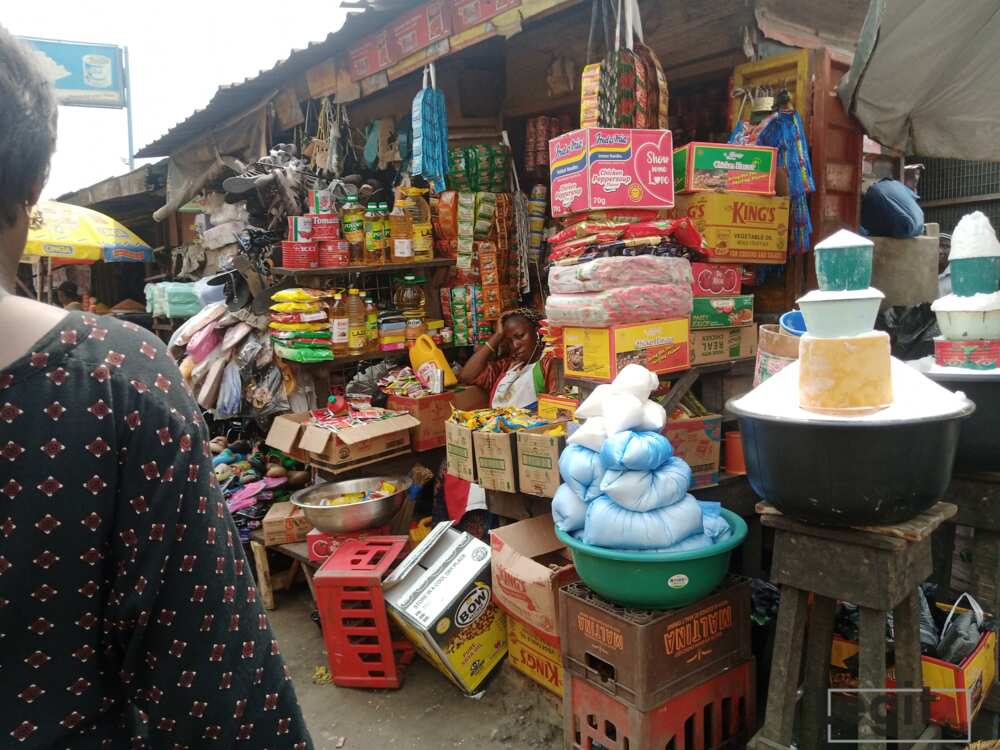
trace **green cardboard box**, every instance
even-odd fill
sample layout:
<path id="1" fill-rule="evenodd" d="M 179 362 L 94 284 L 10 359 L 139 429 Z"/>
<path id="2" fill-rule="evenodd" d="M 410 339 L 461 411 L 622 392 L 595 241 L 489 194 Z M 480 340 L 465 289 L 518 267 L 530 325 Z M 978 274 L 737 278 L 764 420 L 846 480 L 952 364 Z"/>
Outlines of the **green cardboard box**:
<path id="1" fill-rule="evenodd" d="M 775 191 L 776 167 L 776 149 L 770 147 L 693 142 L 674 150 L 673 155 L 674 188 L 676 193 L 690 193 L 704 191 L 724 191 L 773 195 Z"/>
<path id="2" fill-rule="evenodd" d="M 753 319 L 754 295 L 749 294 L 732 296 L 712 297 L 694 297 L 691 317 L 691 329 L 725 328 L 752 325 Z"/>

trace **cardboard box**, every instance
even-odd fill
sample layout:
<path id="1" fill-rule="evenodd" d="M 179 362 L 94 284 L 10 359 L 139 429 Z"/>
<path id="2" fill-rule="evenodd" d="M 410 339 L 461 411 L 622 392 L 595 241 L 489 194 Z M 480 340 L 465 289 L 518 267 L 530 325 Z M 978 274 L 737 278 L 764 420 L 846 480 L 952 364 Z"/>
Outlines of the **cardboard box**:
<path id="1" fill-rule="evenodd" d="M 786 261 L 789 220 L 789 199 L 782 197 L 771 197 L 734 193 L 700 193 L 692 195 L 679 196 L 671 213 L 674 218 L 690 216 L 703 238 L 704 244 L 703 250 L 711 262 L 782 264 Z"/>
<path id="2" fill-rule="evenodd" d="M 559 587 L 579 580 L 571 557 L 565 545 L 556 537 L 551 516 L 539 516 L 494 529 L 491 536 L 493 591 L 496 601 L 505 611 L 538 631 L 543 638 L 553 645 L 558 645 L 559 631 Z"/>
<path id="3" fill-rule="evenodd" d="M 674 454 L 688 463 L 692 471 L 693 478 L 691 489 L 698 489 L 718 484 L 719 476 L 722 423 L 722 415 L 711 415 L 691 419 L 669 420 L 663 431 L 673 447 Z"/>
<path id="4" fill-rule="evenodd" d="M 580 677 L 626 704 L 643 711 L 651 709 L 730 668 L 736 667 L 751 657 L 751 595 L 749 578 L 729 577 L 715 592 L 684 608 L 659 612 L 623 608 L 603 600 L 582 583 L 573 583 L 560 589 L 562 612 L 562 653 L 567 672 Z"/>
<path id="5" fill-rule="evenodd" d="M 446 445 L 445 423 L 450 416 L 455 393 L 447 391 L 440 394 L 426 396 L 419 398 L 408 398 L 394 395 L 388 397 L 387 408 L 397 411 L 405 411 L 419 421 L 419 425 L 411 429 L 410 434 L 411 445 L 415 451 L 426 451 Z"/>
<path id="6" fill-rule="evenodd" d="M 722 297 L 694 297 L 691 316 L 691 329 L 726 328 L 737 326 L 748 326 L 753 324 L 753 314 L 754 298 L 753 294 Z"/>
<path id="7" fill-rule="evenodd" d="M 921 656 L 923 687 L 931 691 L 930 721 L 964 734 L 969 732 L 970 723 L 980 709 L 997 677 L 997 634 L 993 631 L 986 631 L 982 635 L 975 649 L 962 663 L 957 665 L 926 655 Z M 830 687 L 858 687 L 856 668 L 848 669 L 847 660 L 858 655 L 858 644 L 835 634 L 832 645 Z M 886 687 L 895 687 L 895 669 L 891 666 L 887 671 Z M 938 608 L 948 611 L 950 606 L 938 603 Z M 966 704 L 966 694 L 970 698 Z"/>
<path id="8" fill-rule="evenodd" d="M 359 465 L 363 461 L 408 448 L 410 444 L 410 429 L 420 425 L 419 421 L 407 414 L 378 421 L 336 432 L 314 425 L 308 412 L 279 415 L 275 418 L 266 439 L 266 444 L 283 452 L 296 460 L 320 466 L 326 469 L 334 469 L 348 464 Z"/>
<path id="9" fill-rule="evenodd" d="M 537 407 L 539 417 L 550 421 L 567 420 L 575 418 L 575 409 L 579 406 L 579 400 L 566 396 L 544 394 L 540 394 Z"/>
<path id="10" fill-rule="evenodd" d="M 475 454 L 472 430 L 455 422 L 447 421 L 445 425 L 447 473 L 470 482 L 476 482 L 475 461 Z"/>
<path id="11" fill-rule="evenodd" d="M 313 525 L 306 519 L 302 508 L 293 505 L 289 502 L 279 502 L 271 506 L 264 518 L 262 525 L 265 547 L 304 541 Z"/>
<path id="12" fill-rule="evenodd" d="M 344 542 L 352 540 L 360 540 L 374 536 L 383 536 L 391 534 L 391 528 L 388 524 L 376 528 L 357 531 L 332 534 L 320 531 L 313 527 L 306 535 L 307 550 L 310 561 L 323 562 L 339 548 Z"/>
<path id="13" fill-rule="evenodd" d="M 757 326 L 751 325 L 728 328 L 695 330 L 691 332 L 691 366 L 756 357 L 757 345 Z"/>
<path id="14" fill-rule="evenodd" d="M 583 211 L 607 209 L 662 209 L 674 206 L 672 136 L 670 130 L 636 130 L 612 128 L 584 128 L 561 135 L 549 141 L 551 204 L 552 216 L 559 217 Z"/>
<path id="15" fill-rule="evenodd" d="M 561 482 L 558 466 L 559 456 L 566 443 L 566 436 L 549 436 L 544 433 L 552 429 L 557 423 L 518 431 L 516 437 L 518 475 L 520 492 L 545 497 L 553 497 Z"/>
<path id="16" fill-rule="evenodd" d="M 606 328 L 567 327 L 563 329 L 564 375 L 605 382 L 611 381 L 626 364 L 637 363 L 660 375 L 689 368 L 689 318 L 686 317 Z"/>
<path id="17" fill-rule="evenodd" d="M 730 144 L 691 142 L 673 151 L 674 188 L 677 194 L 721 190 L 735 192 L 773 195 L 775 191 L 777 152 L 776 148 L 757 146 L 737 146 Z"/>
<path id="18" fill-rule="evenodd" d="M 470 535 L 450 528 L 450 522 L 442 522 L 396 567 L 383 583 L 384 597 L 391 617 L 421 654 L 464 692 L 472 694 L 499 663 L 507 652 L 505 616 L 492 599 L 489 546 Z"/>
<path id="19" fill-rule="evenodd" d="M 509 662 L 516 669 L 543 687 L 561 697 L 563 693 L 564 677 L 564 670 L 561 659 L 559 641 L 554 646 L 542 638 L 533 628 L 509 615 L 507 616 L 508 654 Z"/>
<path id="20" fill-rule="evenodd" d="M 934 338 L 934 357 L 937 365 L 949 367 L 961 367 L 972 371 L 995 370 L 1000 366 L 1000 340 L 975 340 L 949 341 L 940 336 Z"/>
<path id="21" fill-rule="evenodd" d="M 740 294 L 742 283 L 742 267 L 738 264 L 731 264 L 691 262 L 693 280 L 692 287 L 692 293 L 694 297 L 708 297 L 731 296 Z"/>
<path id="22" fill-rule="evenodd" d="M 516 433 L 497 433 L 478 431 L 472 431 L 475 454 L 477 483 L 485 489 L 507 492 L 517 492 Z"/>

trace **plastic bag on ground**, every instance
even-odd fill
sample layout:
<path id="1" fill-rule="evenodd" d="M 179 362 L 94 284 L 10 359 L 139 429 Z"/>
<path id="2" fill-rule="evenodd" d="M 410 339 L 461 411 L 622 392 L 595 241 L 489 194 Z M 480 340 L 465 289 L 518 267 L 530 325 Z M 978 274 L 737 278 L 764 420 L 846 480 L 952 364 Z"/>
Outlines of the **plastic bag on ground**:
<path id="1" fill-rule="evenodd" d="M 566 484 L 562 484 L 557 490 L 552 501 L 551 510 L 555 526 L 566 533 L 570 533 L 583 528 L 587 510 L 587 504 Z"/>
<path id="2" fill-rule="evenodd" d="M 644 284 L 598 292 L 578 294 L 550 294 L 546 301 L 546 317 L 550 325 L 567 326 L 604 327 L 686 316 L 690 314 L 692 306 L 691 284 Z"/>
<path id="3" fill-rule="evenodd" d="M 659 386 L 658 376 L 642 365 L 633 363 L 625 366 L 614 379 L 611 384 L 611 389 L 616 392 L 628 393 L 643 401 L 647 400 L 652 392 Z"/>
<path id="4" fill-rule="evenodd" d="M 692 473 L 688 464 L 678 457 L 673 457 L 653 471 L 606 471 L 600 485 L 600 491 L 625 508 L 637 512 L 647 512 L 675 504 L 683 500 L 687 494 L 692 478 Z"/>
<path id="5" fill-rule="evenodd" d="M 567 444 L 572 445 L 580 445 L 595 451 L 600 451 L 605 443 L 607 435 L 603 417 L 593 417 L 588 419 L 567 438 Z"/>
<path id="6" fill-rule="evenodd" d="M 646 550 L 670 547 L 695 534 L 702 533 L 702 512 L 697 500 L 689 495 L 678 503 L 649 512 L 636 512 L 623 508 L 607 496 L 600 496 L 589 504 L 582 539 L 585 543 L 612 549 L 633 550 Z"/>
<path id="7" fill-rule="evenodd" d="M 663 429 L 666 423 L 666 413 L 664 407 L 660 404 L 651 400 L 646 400 L 643 405 L 643 417 L 639 428 L 646 431 L 652 431 L 657 432 Z"/>
<path id="8" fill-rule="evenodd" d="M 631 393 L 613 392 L 602 401 L 602 414 L 604 418 L 605 428 L 609 436 L 628 430 L 633 430 L 639 427 L 643 420 L 643 402 Z"/>
<path id="9" fill-rule="evenodd" d="M 595 482 L 599 482 L 604 473 L 603 465 L 597 452 L 579 445 L 567 445 L 559 458 L 559 470 L 564 482 L 581 498 L 586 500 L 591 487 Z M 600 490 L 598 485 L 595 490 Z"/>
<path id="10" fill-rule="evenodd" d="M 573 266 L 552 266 L 549 271 L 549 291 L 554 294 L 575 294 L 600 291 L 643 284 L 670 284 L 690 286 L 692 282 L 691 266 L 685 258 L 664 257 L 645 255 L 634 257 L 618 257 L 600 258 Z"/>
<path id="11" fill-rule="evenodd" d="M 672 446 L 667 438 L 655 432 L 645 431 L 625 431 L 612 436 L 605 441 L 601 451 L 601 460 L 606 470 L 625 471 L 652 471 L 668 461 L 673 455 Z"/>

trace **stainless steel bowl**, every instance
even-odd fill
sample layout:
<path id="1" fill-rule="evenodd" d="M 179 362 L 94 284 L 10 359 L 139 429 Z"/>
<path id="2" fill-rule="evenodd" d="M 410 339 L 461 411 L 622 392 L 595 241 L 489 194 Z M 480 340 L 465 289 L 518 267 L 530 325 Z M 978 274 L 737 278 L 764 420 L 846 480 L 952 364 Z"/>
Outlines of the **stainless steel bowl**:
<path id="1" fill-rule="evenodd" d="M 351 532 L 376 527 L 387 523 L 399 509 L 412 481 L 408 476 L 380 476 L 320 484 L 295 492 L 290 499 L 292 504 L 302 508 L 306 519 L 322 532 L 331 533 Z M 384 481 L 391 483 L 398 489 L 395 493 L 386 497 L 339 506 L 326 506 L 318 505 L 322 500 L 353 492 L 363 492 L 378 489 Z"/>

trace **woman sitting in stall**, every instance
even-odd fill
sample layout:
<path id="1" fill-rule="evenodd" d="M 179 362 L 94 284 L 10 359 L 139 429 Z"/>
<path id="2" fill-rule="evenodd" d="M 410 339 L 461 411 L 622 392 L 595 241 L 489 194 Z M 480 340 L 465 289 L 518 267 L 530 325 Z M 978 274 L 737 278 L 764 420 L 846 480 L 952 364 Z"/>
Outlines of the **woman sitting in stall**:
<path id="1" fill-rule="evenodd" d="M 499 319 L 496 331 L 486 343 L 478 348 L 465 364 L 458 376 L 461 383 L 481 387 L 488 395 L 490 408 L 515 407 L 534 409 L 540 393 L 550 392 L 554 388 L 556 375 L 551 354 L 545 352 L 540 333 L 541 314 L 528 308 L 516 308 L 504 312 Z M 485 499 L 485 491 L 479 486 L 446 473 L 446 462 L 439 474 L 435 489 L 434 522 L 451 518 L 457 527 L 485 540 L 491 525 Z"/>

